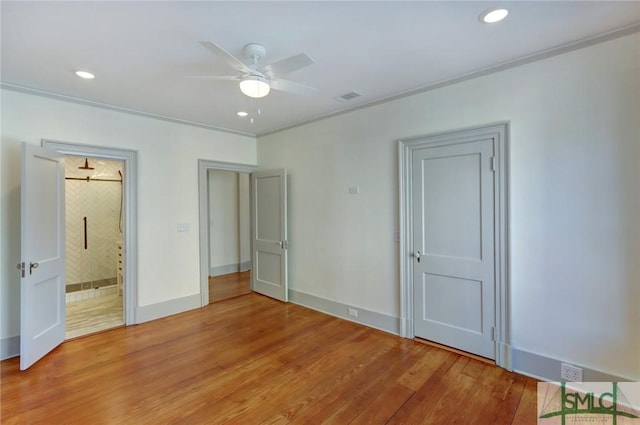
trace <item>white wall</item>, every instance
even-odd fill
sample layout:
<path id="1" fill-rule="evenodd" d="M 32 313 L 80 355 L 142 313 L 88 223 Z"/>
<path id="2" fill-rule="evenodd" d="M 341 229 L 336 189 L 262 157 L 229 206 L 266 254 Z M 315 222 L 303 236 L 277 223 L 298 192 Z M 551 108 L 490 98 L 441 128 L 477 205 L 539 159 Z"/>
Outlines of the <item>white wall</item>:
<path id="1" fill-rule="evenodd" d="M 19 335 L 19 277 L 14 266 L 20 261 L 20 141 L 38 145 L 43 138 L 68 142 L 135 150 L 138 154 L 138 299 L 139 306 L 148 306 L 190 296 L 199 293 L 198 159 L 256 164 L 256 143 L 254 138 L 91 107 L 5 90 L 1 90 L 2 102 L 1 239 L 2 258 L 0 264 L 1 317 L 0 340 Z M 177 233 L 177 223 L 189 223 L 191 231 Z"/>
<path id="2" fill-rule="evenodd" d="M 250 261 L 249 241 L 249 233 L 245 230 L 249 226 L 248 185 L 248 175 L 229 171 L 209 170 L 209 223 L 210 253 L 210 272 L 212 276 L 238 271 L 243 263 Z"/>
<path id="3" fill-rule="evenodd" d="M 510 121 L 510 308 L 513 352 L 531 353 L 546 358 L 569 361 L 594 370 L 640 381 L 640 188 L 640 35 L 635 34 L 501 72 L 258 138 L 258 162 L 261 169 L 287 167 L 290 177 L 290 285 L 295 291 L 397 317 L 399 313 L 399 276 L 398 245 L 393 243 L 393 232 L 398 230 L 398 194 L 397 139 L 477 126 L 502 121 Z M 360 196 L 348 195 L 348 186 L 360 186 Z M 534 365 L 520 365 L 533 374 Z"/>

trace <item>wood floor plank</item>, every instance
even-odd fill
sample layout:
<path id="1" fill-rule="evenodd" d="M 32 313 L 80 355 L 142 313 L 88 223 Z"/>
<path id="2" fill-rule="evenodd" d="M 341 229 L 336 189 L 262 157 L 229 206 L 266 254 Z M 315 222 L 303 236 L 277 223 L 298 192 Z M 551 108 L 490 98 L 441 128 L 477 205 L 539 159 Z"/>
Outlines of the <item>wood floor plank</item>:
<path id="1" fill-rule="evenodd" d="M 306 335 L 315 333 L 320 337 L 327 334 L 326 346 L 331 347 L 333 342 L 337 344 L 357 333 L 358 329 L 346 327 L 336 331 L 336 321 L 329 321 L 326 326 L 319 326 L 327 317 L 314 313 L 318 316 L 314 326 L 305 329 L 306 334 L 297 340 L 290 339 L 286 344 L 274 344 L 271 349 L 265 349 L 263 354 L 253 351 L 255 356 L 237 357 L 237 363 L 228 367 L 220 374 L 203 383 L 194 383 L 195 388 L 185 387 L 183 388 L 187 395 L 181 394 L 180 389 L 176 394 L 182 416 L 186 417 L 197 411 L 203 416 L 207 415 L 206 410 L 212 407 L 220 421 L 223 407 L 224 399 L 232 394 L 244 392 L 254 387 L 264 386 L 264 382 L 272 382 L 273 377 L 281 373 L 282 365 L 289 357 L 298 356 L 305 359 L 307 351 L 314 352 L 318 350 L 319 345 L 310 341 Z M 199 400 L 196 390 L 203 389 L 212 395 L 203 400 Z M 185 401 L 190 402 L 194 398 L 191 407 L 186 408 L 183 406 Z M 267 334 L 257 339 L 264 339 Z"/>
<path id="2" fill-rule="evenodd" d="M 248 294 L 184 313 L 142 324 L 113 330 L 65 342 L 27 371 L 19 372 L 19 358 L 0 362 L 0 423 L 5 424 L 243 424 L 321 424 L 446 423 L 479 418 L 465 409 L 466 405 L 490 411 L 499 424 L 535 422 L 536 381 L 453 353 L 405 339 L 291 304 L 283 303 L 255 294 Z"/>
<path id="3" fill-rule="evenodd" d="M 98 351 L 93 359 L 80 359 L 81 366 L 86 362 L 91 365 L 86 367 L 98 369 L 96 374 L 87 374 L 84 368 L 79 369 L 73 374 L 80 374 L 75 383 L 78 388 L 86 385 L 87 389 L 81 392 L 74 392 L 66 398 L 66 402 L 62 402 L 60 408 L 65 408 L 67 403 L 72 408 L 78 403 L 87 403 L 88 407 L 85 413 L 96 411 L 103 396 L 99 390 L 90 385 L 90 382 L 97 379 L 111 381 L 112 389 L 135 384 L 126 379 L 130 370 L 136 370 L 141 377 L 148 380 L 153 388 L 157 388 L 160 384 L 154 380 L 163 377 L 162 381 L 166 386 L 173 382 L 169 379 L 173 376 L 155 367 L 161 363 L 175 359 L 175 370 L 180 371 L 182 367 L 189 365 L 194 360 L 182 356 L 187 352 L 199 353 L 203 346 L 210 345 L 211 350 L 215 345 L 215 333 L 187 331 L 183 330 L 179 333 L 166 332 L 168 337 L 163 343 L 174 342 L 172 350 L 166 350 L 160 358 L 157 354 L 157 345 L 152 344 L 137 346 L 136 357 L 130 357 L 125 369 L 119 366 L 123 363 L 112 361 L 102 352 Z M 272 344 L 279 343 L 279 339 L 264 340 L 261 345 L 254 348 L 259 340 L 250 338 L 247 342 L 247 337 L 239 331 L 231 332 L 224 327 L 220 327 L 228 343 L 243 345 L 243 350 L 261 352 Z M 268 317 L 280 309 L 264 309 L 259 312 L 258 318 Z M 55 393 L 59 390 L 53 386 L 42 392 L 44 396 Z M 45 409 L 44 405 L 39 407 L 37 398 L 33 403 L 32 410 Z M 291 315 L 286 318 L 292 324 L 289 331 L 295 331 Z M 176 343 L 192 337 L 191 343 L 180 344 Z M 234 321 L 238 320 L 242 323 L 249 322 L 243 318 L 234 318 Z M 315 326 L 315 322 L 307 321 L 308 326 Z M 88 337 L 91 342 L 100 336 Z M 231 351 L 226 349 L 222 357 L 227 354 Z M 102 351 L 109 348 L 103 346 Z M 170 317 L 167 321 L 175 320 Z M 211 336 L 205 339 L 204 335 Z"/>
<path id="4" fill-rule="evenodd" d="M 201 394 L 205 392 L 210 393 L 219 390 L 219 396 L 234 389 L 234 383 L 250 386 L 254 380 L 267 379 L 279 371 L 278 365 L 272 362 L 272 356 L 278 352 L 277 346 L 284 350 L 302 350 L 305 346 L 294 344 L 295 340 L 289 339 L 287 344 L 283 344 L 282 334 L 263 332 L 259 329 L 260 337 L 252 337 L 248 339 L 245 333 L 233 334 L 238 338 L 227 338 L 224 351 L 213 344 L 205 350 L 201 348 L 201 355 L 191 359 L 191 363 L 200 364 L 215 363 L 215 367 L 202 373 L 196 368 L 189 368 L 189 364 L 177 364 L 175 373 L 168 376 L 158 376 L 158 380 L 162 379 L 162 385 L 155 384 L 156 379 L 147 379 L 151 384 L 147 392 L 142 393 L 153 401 L 140 402 L 129 407 L 130 419 L 140 421 L 147 420 L 163 413 L 175 411 L 185 417 L 190 409 L 197 410 Z M 317 320 L 292 323 L 288 328 L 288 333 L 313 332 L 325 318 L 320 316 Z M 208 398 L 206 404 L 216 399 Z M 240 346 L 240 350 L 233 349 Z M 185 403 L 191 407 L 184 407 Z M 269 353 L 268 357 L 263 353 Z"/>
<path id="5" fill-rule="evenodd" d="M 243 423 L 247 415 L 252 420 L 256 420 L 259 416 L 268 414 L 278 400 L 279 393 L 273 389 L 286 388 L 296 392 L 302 377 L 302 382 L 309 383 L 315 380 L 333 365 L 337 365 L 338 370 L 344 370 L 347 366 L 348 353 L 355 351 L 359 349 L 357 342 L 363 333 L 356 331 L 355 335 L 342 341 L 337 347 L 330 346 L 310 352 L 302 352 L 300 360 L 304 365 L 304 376 L 299 375 L 300 366 L 292 363 L 287 365 L 278 362 L 277 367 L 272 369 L 268 373 L 257 376 L 252 376 L 242 381 L 242 385 L 234 390 L 227 388 L 225 396 L 213 403 L 208 400 L 203 400 L 202 405 L 183 419 L 180 423 L 196 423 L 203 418 L 215 416 L 220 423 Z"/>
<path id="6" fill-rule="evenodd" d="M 386 424 L 393 416 L 416 392 L 411 390 L 400 384 L 397 383 L 387 387 L 374 398 L 366 409 L 356 416 L 353 421 L 349 422 L 349 425 L 361 425 Z"/>
<path id="7" fill-rule="evenodd" d="M 425 354 L 420 358 L 407 370 L 406 370 L 398 380 L 398 383 L 412 390 L 416 391 L 423 386 L 425 382 L 432 376 L 445 360 L 453 358 L 448 352 L 444 350 L 434 349 L 429 346 L 423 345 L 425 348 Z"/>
<path id="8" fill-rule="evenodd" d="M 494 425 L 507 425 L 512 424 L 524 391 L 526 385 L 529 379 L 522 375 L 513 373 L 513 383 L 510 388 L 504 399 L 500 404 L 497 414 L 493 421 Z"/>
<path id="9" fill-rule="evenodd" d="M 381 389 L 387 385 L 387 382 L 391 382 L 406 369 L 415 358 L 411 359 L 405 356 L 403 360 L 407 360 L 407 364 L 398 358 L 398 351 L 407 349 L 399 347 L 393 351 L 375 361 L 361 374 L 363 381 L 357 383 L 355 387 L 349 388 L 340 395 L 340 399 L 339 408 L 328 417 L 325 410 L 322 416 L 322 423 L 335 424 L 346 424 L 352 422 L 353 418 L 358 416 L 369 408 L 376 410 L 378 406 L 372 404 L 376 399 L 379 394 Z M 388 403 L 388 400 L 382 400 L 378 399 L 377 402 Z M 403 402 L 393 407 L 398 407 L 406 402 L 404 399 Z M 344 399 L 350 399 L 349 403 L 344 403 Z"/>
<path id="10" fill-rule="evenodd" d="M 429 402 L 422 406 L 412 409 L 408 422 L 410 424 L 447 424 L 450 416 L 459 410 L 462 405 L 468 400 L 468 394 L 476 382 L 475 378 L 462 374 L 461 372 L 469 362 L 474 360 L 466 357 L 458 357 L 452 366 L 446 373 L 435 390 L 429 385 L 424 385 L 417 393 L 428 393 Z M 415 396 L 412 400 L 416 400 Z"/>
<path id="11" fill-rule="evenodd" d="M 526 378 L 526 382 L 517 410 L 511 423 L 514 425 L 529 425 L 527 424 L 537 423 L 537 383 L 534 379 Z"/>
<path id="12" fill-rule="evenodd" d="M 242 272 L 232 273 L 213 277 L 209 277 L 209 302 L 214 303 L 251 293 L 251 271 L 244 271 Z"/>
<path id="13" fill-rule="evenodd" d="M 459 360 L 463 362 L 468 361 L 460 356 L 446 351 L 438 351 L 440 359 L 430 376 L 425 380 L 412 397 L 387 423 L 390 424 L 401 424 L 424 423 L 423 419 L 425 415 L 430 414 L 437 404 L 441 391 L 446 387 L 447 383 L 445 378 L 451 369 Z M 464 366 L 464 362 L 460 365 Z"/>
<path id="14" fill-rule="evenodd" d="M 450 424 L 457 423 L 465 423 L 469 424 L 482 423 L 494 423 L 490 420 L 497 415 L 496 408 L 500 404 L 500 400 L 493 395 L 503 376 L 505 370 L 476 361 L 471 361 L 470 364 L 482 365 L 482 369 L 468 395 L 466 403 L 463 403 L 448 419 Z"/>

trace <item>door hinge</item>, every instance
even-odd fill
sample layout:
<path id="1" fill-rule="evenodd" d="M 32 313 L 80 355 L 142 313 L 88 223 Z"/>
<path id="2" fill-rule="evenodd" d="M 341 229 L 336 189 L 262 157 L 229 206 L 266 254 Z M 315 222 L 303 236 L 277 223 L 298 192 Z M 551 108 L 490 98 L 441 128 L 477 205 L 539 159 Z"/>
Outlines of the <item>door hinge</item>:
<path id="1" fill-rule="evenodd" d="M 24 278 L 25 276 L 25 262 L 20 262 L 22 263 L 18 263 L 17 268 L 17 269 L 21 271 L 21 277 Z"/>
<path id="2" fill-rule="evenodd" d="M 491 329 L 491 337 L 492 341 L 496 342 L 496 329 L 497 328 L 493 327 Z"/>
<path id="3" fill-rule="evenodd" d="M 491 171 L 495 172 L 496 170 L 496 159 L 494 155 L 491 159 L 490 163 Z"/>

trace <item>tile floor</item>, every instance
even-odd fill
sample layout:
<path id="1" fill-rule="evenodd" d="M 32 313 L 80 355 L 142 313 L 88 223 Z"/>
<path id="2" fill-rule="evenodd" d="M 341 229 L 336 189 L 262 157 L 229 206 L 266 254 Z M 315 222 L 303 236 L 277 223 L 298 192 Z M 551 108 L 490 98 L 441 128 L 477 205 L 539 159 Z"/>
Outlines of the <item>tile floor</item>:
<path id="1" fill-rule="evenodd" d="M 105 330 L 111 328 L 124 325 L 123 306 L 123 297 L 116 295 L 110 295 L 101 297 L 69 302 L 66 305 L 66 339 L 74 338 L 80 336 Z"/>

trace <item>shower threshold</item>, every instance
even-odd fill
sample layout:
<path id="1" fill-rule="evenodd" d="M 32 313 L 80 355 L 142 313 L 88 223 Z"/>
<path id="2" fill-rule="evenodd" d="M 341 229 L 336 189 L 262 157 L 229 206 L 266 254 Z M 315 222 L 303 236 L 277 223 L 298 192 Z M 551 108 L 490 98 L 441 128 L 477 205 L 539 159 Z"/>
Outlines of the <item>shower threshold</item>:
<path id="1" fill-rule="evenodd" d="M 116 284 L 115 285 L 100 287 L 98 288 L 66 293 L 65 297 L 67 304 L 71 302 L 81 301 L 90 299 L 106 297 L 111 296 L 118 296 L 118 288 Z M 120 302 L 122 302 L 121 296 L 120 298 Z"/>

